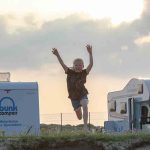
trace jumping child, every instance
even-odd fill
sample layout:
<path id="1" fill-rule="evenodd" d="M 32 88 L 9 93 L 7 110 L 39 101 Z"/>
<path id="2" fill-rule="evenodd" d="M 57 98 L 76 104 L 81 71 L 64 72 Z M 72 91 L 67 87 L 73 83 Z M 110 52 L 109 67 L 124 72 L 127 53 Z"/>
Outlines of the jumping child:
<path id="1" fill-rule="evenodd" d="M 82 112 L 83 109 L 83 114 L 84 130 L 87 131 L 89 130 L 87 125 L 88 119 L 88 98 L 87 96 L 88 92 L 84 85 L 86 82 L 86 77 L 89 73 L 93 65 L 92 47 L 91 45 L 86 45 L 86 48 L 89 54 L 89 58 L 90 62 L 86 69 L 84 69 L 84 63 L 82 59 L 80 58 L 76 58 L 73 62 L 73 67 L 72 69 L 66 66 L 63 61 L 59 54 L 58 50 L 56 48 L 52 48 L 52 50 L 53 54 L 57 57 L 59 62 L 63 68 L 65 72 L 67 75 L 67 87 L 69 95 L 68 98 L 72 99 L 71 100 L 71 102 L 75 112 L 76 112 L 77 117 L 80 121 L 82 118 Z M 81 106 L 82 107 L 82 111 L 81 108 Z"/>

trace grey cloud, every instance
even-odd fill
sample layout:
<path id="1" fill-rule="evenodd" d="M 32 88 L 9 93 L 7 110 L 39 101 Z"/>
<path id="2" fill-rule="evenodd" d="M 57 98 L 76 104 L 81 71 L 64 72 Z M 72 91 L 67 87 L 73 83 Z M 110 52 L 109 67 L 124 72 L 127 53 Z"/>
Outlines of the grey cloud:
<path id="1" fill-rule="evenodd" d="M 131 23 L 122 23 L 117 27 L 113 28 L 109 19 L 97 20 L 88 20 L 80 18 L 78 15 L 73 15 L 65 18 L 47 22 L 43 24 L 41 28 L 37 30 L 27 30 L 19 29 L 17 34 L 10 35 L 5 31 L 5 27 L 2 21 L 0 23 L 3 29 L 0 30 L 1 34 L 0 49 L 0 61 L 1 59 L 0 67 L 5 68 L 11 68 L 15 69 L 22 68 L 37 69 L 43 65 L 49 63 L 58 63 L 56 59 L 50 52 L 50 48 L 55 47 L 59 49 L 64 61 L 68 65 L 72 65 L 71 63 L 75 57 L 81 57 L 84 59 L 86 66 L 88 63 L 88 54 L 85 49 L 85 44 L 89 43 L 93 45 L 94 65 L 93 72 L 97 74 L 108 74 L 114 76 L 141 76 L 143 75 L 148 76 L 150 71 L 149 62 L 150 50 L 150 44 L 145 44 L 142 46 L 138 46 L 134 43 L 135 39 L 148 34 L 150 30 L 150 26 L 148 13 L 148 9 L 145 8 L 142 15 L 140 19 L 138 19 Z M 33 15 L 30 19 L 30 17 L 25 19 L 29 24 Z M 35 23 L 31 21 L 32 25 Z"/>

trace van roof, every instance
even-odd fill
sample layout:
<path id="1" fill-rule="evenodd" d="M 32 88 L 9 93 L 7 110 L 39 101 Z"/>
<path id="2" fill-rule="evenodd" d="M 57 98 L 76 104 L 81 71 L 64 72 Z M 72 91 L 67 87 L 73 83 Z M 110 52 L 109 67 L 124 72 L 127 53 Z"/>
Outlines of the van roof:
<path id="1" fill-rule="evenodd" d="M 13 89 L 11 90 L 23 89 L 21 90 L 25 89 L 23 90 L 28 89 L 29 90 L 30 89 L 34 90 L 32 89 L 38 89 L 38 83 L 36 82 L 0 82 L 0 90 L 8 90 L 6 89 L 10 90 Z"/>

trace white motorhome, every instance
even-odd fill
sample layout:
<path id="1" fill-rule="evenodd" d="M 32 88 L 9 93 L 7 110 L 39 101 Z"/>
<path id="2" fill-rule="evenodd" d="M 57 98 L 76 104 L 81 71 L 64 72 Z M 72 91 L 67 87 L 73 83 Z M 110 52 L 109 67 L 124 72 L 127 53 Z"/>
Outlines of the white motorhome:
<path id="1" fill-rule="evenodd" d="M 28 134 L 37 135 L 39 134 L 40 123 L 39 122 L 39 106 L 38 87 L 38 83 L 36 82 L 0 82 L 0 132 L 2 132 L 6 135 L 15 135 L 19 134 L 26 135 Z"/>
<path id="2" fill-rule="evenodd" d="M 132 78 L 128 83 L 122 90 L 108 93 L 107 99 L 108 107 L 108 121 L 104 121 L 104 126 L 105 130 L 112 131 L 117 131 L 138 130 L 142 130 L 140 129 L 146 130 L 150 129 L 150 79 L 140 79 Z"/>

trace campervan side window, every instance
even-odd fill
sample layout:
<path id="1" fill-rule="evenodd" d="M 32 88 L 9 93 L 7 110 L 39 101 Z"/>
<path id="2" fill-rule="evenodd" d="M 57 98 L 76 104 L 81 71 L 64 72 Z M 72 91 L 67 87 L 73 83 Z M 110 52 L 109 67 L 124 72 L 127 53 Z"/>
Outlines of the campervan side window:
<path id="1" fill-rule="evenodd" d="M 143 94 L 143 84 L 138 84 L 138 94 Z"/>
<path id="2" fill-rule="evenodd" d="M 116 101 L 112 101 L 111 103 L 110 101 L 110 112 L 115 112 L 116 110 Z"/>
<path id="3" fill-rule="evenodd" d="M 127 112 L 127 103 L 125 102 L 121 102 L 121 103 L 120 107 L 121 105 L 120 109 L 121 107 L 120 112 L 122 114 L 126 114 Z"/>

